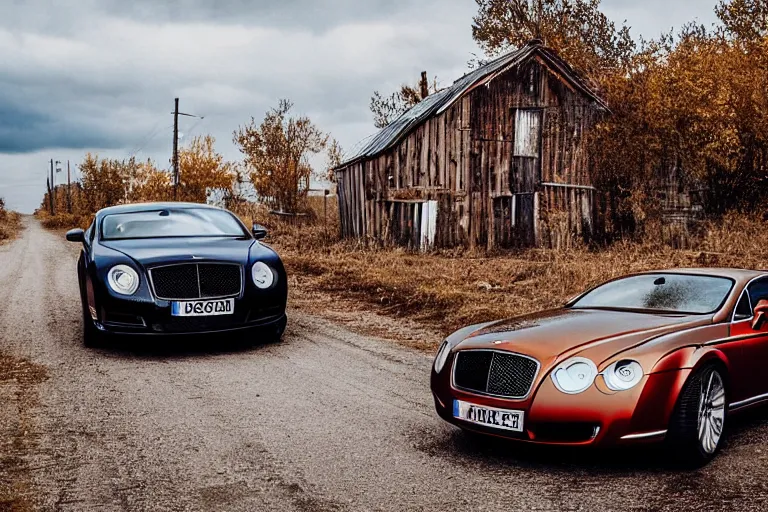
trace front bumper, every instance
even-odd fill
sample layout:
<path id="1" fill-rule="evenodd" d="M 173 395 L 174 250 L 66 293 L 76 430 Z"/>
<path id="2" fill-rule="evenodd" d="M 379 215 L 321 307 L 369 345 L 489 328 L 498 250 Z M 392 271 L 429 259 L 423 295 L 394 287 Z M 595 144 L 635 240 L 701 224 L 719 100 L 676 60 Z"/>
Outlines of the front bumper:
<path id="1" fill-rule="evenodd" d="M 607 389 L 600 375 L 589 389 L 580 394 L 568 395 L 558 391 L 548 373 L 537 376 L 529 397 L 524 400 L 512 400 L 471 393 L 453 388 L 450 382 L 448 363 L 441 374 L 436 374 L 433 368 L 431 385 L 437 413 L 446 421 L 467 430 L 518 441 L 540 444 L 594 446 L 653 442 L 663 440 L 674 407 L 677 394 L 676 390 L 681 388 L 691 370 L 678 370 L 646 375 L 640 384 L 628 391 L 614 392 Z M 524 411 L 523 432 L 518 433 L 472 423 L 453 416 L 453 400 L 460 400 L 481 406 L 502 409 Z"/>
<path id="2" fill-rule="evenodd" d="M 171 302 L 162 300 L 142 301 L 110 297 L 99 305 L 97 317 L 94 324 L 98 330 L 105 333 L 126 335 L 165 336 L 236 332 L 254 329 L 278 328 L 284 329 L 286 322 L 286 305 L 284 300 L 255 300 L 251 298 L 235 298 L 233 314 L 228 315 L 191 317 L 180 317 L 171 315 Z"/>

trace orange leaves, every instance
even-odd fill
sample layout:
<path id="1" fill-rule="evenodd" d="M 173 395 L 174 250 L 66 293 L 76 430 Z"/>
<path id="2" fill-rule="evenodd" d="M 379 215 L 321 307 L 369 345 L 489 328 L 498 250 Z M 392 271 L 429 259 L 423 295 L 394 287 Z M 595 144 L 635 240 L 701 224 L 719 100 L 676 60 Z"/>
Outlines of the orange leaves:
<path id="1" fill-rule="evenodd" d="M 528 0 L 476 0 L 479 12 L 473 19 L 472 31 L 473 37 L 487 54 L 494 55 L 513 47 L 520 47 L 532 39 L 540 39 L 547 46 L 555 50 L 575 67 L 600 81 L 604 72 L 615 73 L 626 68 L 635 48 L 635 44 L 629 34 L 628 27 L 624 25 L 617 27 L 600 9 L 600 0 L 538 0 L 532 2 Z"/>
<path id="2" fill-rule="evenodd" d="M 72 184 L 70 192 L 73 216 L 85 218 L 105 207 L 128 202 L 149 202 L 174 200 L 174 193 L 170 171 L 157 168 L 152 161 L 138 162 L 133 157 L 127 160 L 101 159 L 97 155 L 87 154 L 78 167 L 81 177 L 80 181 Z M 214 150 L 214 137 L 205 136 L 194 138 L 188 147 L 181 148 L 179 153 L 180 171 L 179 201 L 205 203 L 210 190 L 223 189 L 226 195 L 231 195 L 236 175 L 233 164 L 224 160 L 223 156 Z M 58 184 L 55 197 L 59 213 L 67 203 L 67 186 Z M 47 193 L 41 208 L 47 205 Z"/>
<path id="3" fill-rule="evenodd" d="M 267 203 L 270 207 L 281 211 L 295 213 L 303 208 L 313 170 L 309 162 L 309 157 L 326 149 L 328 142 L 328 136 L 312 123 L 307 116 L 293 117 L 289 115 L 293 105 L 289 100 L 280 100 L 279 105 L 267 112 L 263 121 L 259 125 L 252 117 L 249 124 L 239 128 L 234 134 L 234 142 L 243 154 L 247 172 L 260 200 Z"/>
<path id="4" fill-rule="evenodd" d="M 225 161 L 222 155 L 216 152 L 214 146 L 215 140 L 211 135 L 194 138 L 188 147 L 180 149 L 179 154 L 180 181 L 179 194 L 179 200 L 192 202 L 205 203 L 209 191 L 215 189 L 222 189 L 226 191 L 231 191 L 235 176 L 233 163 Z"/>

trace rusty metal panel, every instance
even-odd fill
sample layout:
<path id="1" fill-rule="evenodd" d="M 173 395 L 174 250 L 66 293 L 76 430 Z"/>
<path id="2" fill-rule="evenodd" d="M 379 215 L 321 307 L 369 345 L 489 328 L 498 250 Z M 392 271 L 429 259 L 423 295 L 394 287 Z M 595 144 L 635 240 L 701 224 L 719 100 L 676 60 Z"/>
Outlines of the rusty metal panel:
<path id="1" fill-rule="evenodd" d="M 539 158 L 539 154 L 541 139 L 541 120 L 542 114 L 541 110 L 527 109 L 517 109 L 515 115 L 515 131 L 513 155 L 516 156 Z"/>

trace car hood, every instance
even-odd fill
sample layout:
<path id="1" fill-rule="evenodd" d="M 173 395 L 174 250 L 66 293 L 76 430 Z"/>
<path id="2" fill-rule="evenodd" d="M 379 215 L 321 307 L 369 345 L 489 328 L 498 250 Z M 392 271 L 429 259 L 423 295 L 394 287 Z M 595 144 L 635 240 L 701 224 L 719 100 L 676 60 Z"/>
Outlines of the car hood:
<path id="1" fill-rule="evenodd" d="M 535 357 L 545 368 L 565 358 L 578 354 L 590 358 L 598 365 L 615 355 L 662 335 L 711 323 L 712 315 L 669 315 L 610 310 L 564 308 L 500 321 L 484 326 L 467 337 L 459 345 L 459 349 L 484 348 L 511 351 Z"/>
<path id="2" fill-rule="evenodd" d="M 246 265 L 249 259 L 249 252 L 255 241 L 251 239 L 236 239 L 224 237 L 207 237 L 203 238 L 178 238 L 100 241 L 101 245 L 124 254 L 144 266 L 181 262 L 210 260 L 231 262 Z"/>

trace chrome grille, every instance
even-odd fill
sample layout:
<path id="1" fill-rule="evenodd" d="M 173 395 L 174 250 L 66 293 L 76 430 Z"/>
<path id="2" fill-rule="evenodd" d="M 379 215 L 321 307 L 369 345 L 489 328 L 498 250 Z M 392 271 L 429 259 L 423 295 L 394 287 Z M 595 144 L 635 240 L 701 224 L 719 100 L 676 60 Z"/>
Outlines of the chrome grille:
<path id="1" fill-rule="evenodd" d="M 149 270 L 151 283 L 156 297 L 167 300 L 189 300 L 231 297 L 239 295 L 242 289 L 242 271 L 240 265 L 225 263 L 184 263 L 153 268 Z"/>
<path id="2" fill-rule="evenodd" d="M 456 358 L 453 369 L 453 383 L 456 388 L 478 393 L 508 398 L 523 398 L 528 395 L 539 368 L 539 362 L 529 357 L 507 352 L 487 350 L 468 350 L 458 352 Z"/>

